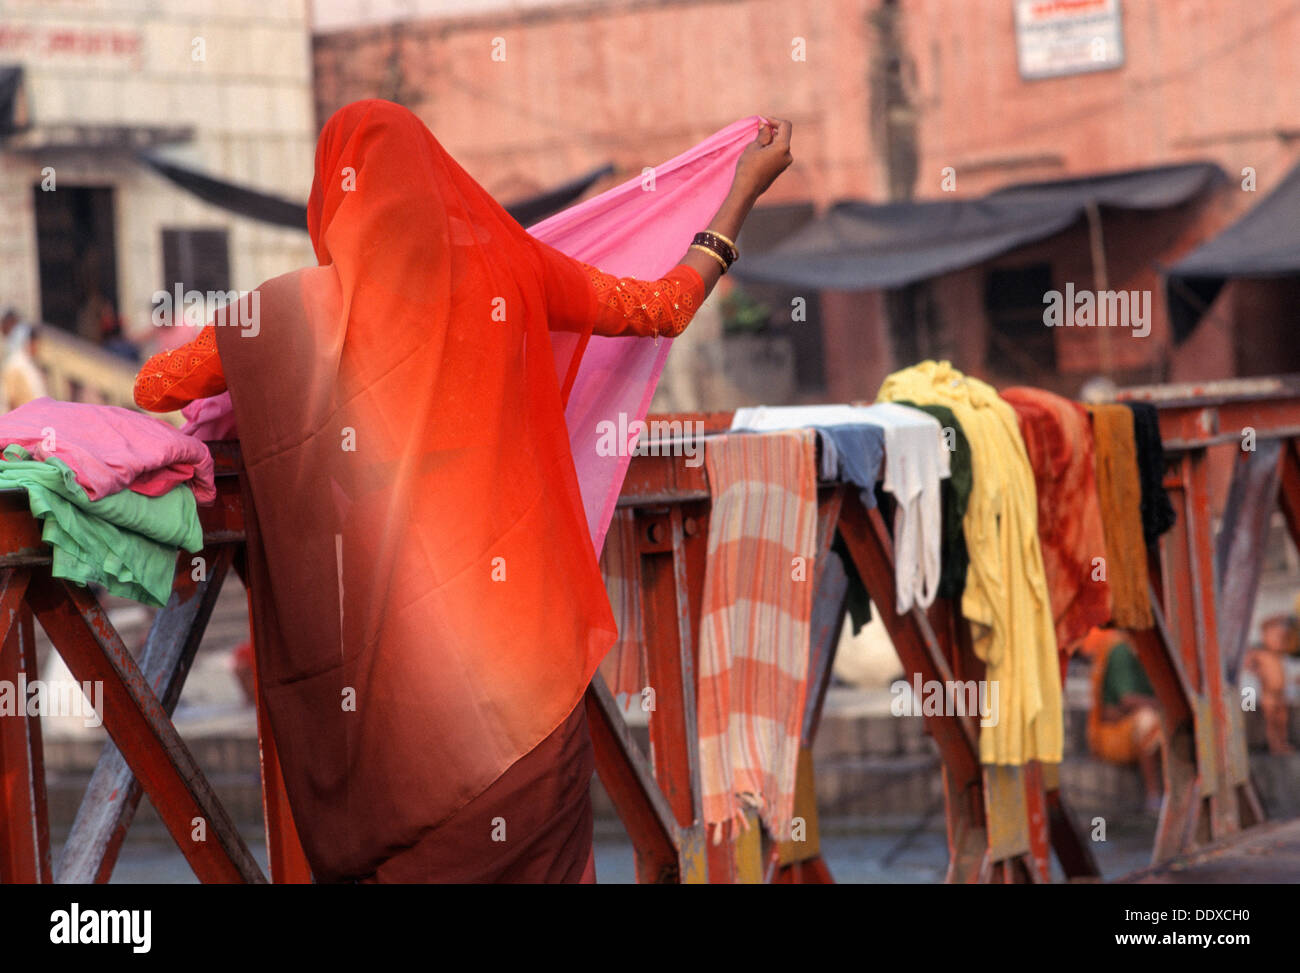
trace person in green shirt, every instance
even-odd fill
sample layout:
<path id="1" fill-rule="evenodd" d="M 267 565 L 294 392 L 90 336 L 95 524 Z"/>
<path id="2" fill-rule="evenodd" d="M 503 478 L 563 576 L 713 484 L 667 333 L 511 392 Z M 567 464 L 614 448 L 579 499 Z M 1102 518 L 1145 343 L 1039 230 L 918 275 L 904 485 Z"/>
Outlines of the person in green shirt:
<path id="1" fill-rule="evenodd" d="M 1148 811 L 1159 812 L 1161 789 L 1158 760 L 1162 737 L 1159 707 L 1154 690 L 1136 652 L 1124 632 L 1114 629 L 1094 629 L 1086 641 L 1086 649 L 1093 659 L 1092 702 L 1088 726 L 1088 740 L 1091 751 L 1102 760 L 1121 765 L 1138 764 L 1143 780 Z"/>

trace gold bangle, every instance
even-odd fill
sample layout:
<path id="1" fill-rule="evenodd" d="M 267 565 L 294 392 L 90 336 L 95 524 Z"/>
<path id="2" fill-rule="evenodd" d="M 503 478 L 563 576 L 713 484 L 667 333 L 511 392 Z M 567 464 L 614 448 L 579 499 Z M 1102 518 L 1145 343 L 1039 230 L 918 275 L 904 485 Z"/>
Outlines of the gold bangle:
<path id="1" fill-rule="evenodd" d="M 694 243 L 690 245 L 690 249 L 698 250 L 708 254 L 719 263 L 723 273 L 727 271 L 727 263 L 721 256 L 708 248 Z"/>
<path id="2" fill-rule="evenodd" d="M 738 253 L 735 243 L 726 236 L 711 228 L 706 228 L 706 232 L 710 233 L 718 237 L 725 242 L 737 253 Z"/>

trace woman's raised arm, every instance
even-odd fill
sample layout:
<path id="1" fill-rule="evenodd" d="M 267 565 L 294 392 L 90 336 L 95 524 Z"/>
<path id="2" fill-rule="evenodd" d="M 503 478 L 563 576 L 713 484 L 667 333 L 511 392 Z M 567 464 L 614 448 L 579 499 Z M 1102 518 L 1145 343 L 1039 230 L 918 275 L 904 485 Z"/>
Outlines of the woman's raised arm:
<path id="1" fill-rule="evenodd" d="M 667 275 L 651 282 L 629 277 L 616 277 L 566 255 L 539 241 L 547 282 L 548 319 L 551 329 L 608 336 L 651 336 L 676 337 L 684 329 L 723 273 L 724 258 L 692 246 Z M 733 242 L 756 200 L 792 161 L 790 150 L 791 122 L 776 119 L 763 126 L 739 158 L 731 189 L 706 229 Z"/>

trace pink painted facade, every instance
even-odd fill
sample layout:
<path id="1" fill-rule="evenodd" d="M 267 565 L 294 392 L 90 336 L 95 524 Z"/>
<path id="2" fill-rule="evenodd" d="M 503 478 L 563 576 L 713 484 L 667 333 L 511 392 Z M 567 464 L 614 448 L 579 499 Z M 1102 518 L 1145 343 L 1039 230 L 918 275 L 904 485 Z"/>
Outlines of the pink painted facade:
<path id="1" fill-rule="evenodd" d="M 819 212 L 838 199 L 938 198 L 949 166 L 960 196 L 974 196 L 1011 183 L 1197 160 L 1216 162 L 1229 176 L 1221 188 L 1187 206 L 1157 213 L 1106 214 L 1101 227 L 1109 288 L 1150 291 L 1154 317 L 1149 337 L 1057 328 L 1049 367 L 1023 359 L 989 321 L 989 273 L 1048 264 L 1053 285 L 1096 288 L 1090 237 L 1083 223 L 1046 242 L 931 282 L 918 299 L 928 322 L 923 332 L 902 334 L 881 294 L 822 294 L 819 314 L 802 327 L 820 327 L 820 386 L 805 387 L 799 397 L 843 399 L 873 397 L 881 377 L 920 354 L 946 355 L 964 369 L 1000 383 L 1029 382 L 1072 393 L 1103 372 L 1119 383 L 1182 380 L 1300 369 L 1300 349 L 1278 348 L 1276 338 L 1297 293 L 1285 285 L 1230 285 L 1195 334 L 1179 347 L 1171 340 L 1156 266 L 1171 263 L 1257 203 L 1300 158 L 1300 9 L 1283 0 L 1242 4 L 1195 0 L 1120 0 L 1124 63 L 1112 69 L 1043 80 L 1020 77 L 1013 0 L 591 0 L 330 30 L 315 37 L 317 115 L 359 97 L 384 96 L 412 106 L 471 173 L 504 201 L 551 186 L 610 160 L 622 179 L 680 151 L 738 117 L 761 111 L 793 120 L 795 162 L 760 205 L 807 204 Z M 1083 8 L 1109 0 L 1043 0 Z M 1254 172 L 1255 192 L 1241 188 L 1245 169 Z"/>

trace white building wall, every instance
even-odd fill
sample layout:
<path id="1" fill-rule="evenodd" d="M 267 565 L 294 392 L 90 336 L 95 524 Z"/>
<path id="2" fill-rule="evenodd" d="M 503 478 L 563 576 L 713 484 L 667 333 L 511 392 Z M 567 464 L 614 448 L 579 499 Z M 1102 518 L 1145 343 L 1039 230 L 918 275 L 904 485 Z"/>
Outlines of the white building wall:
<path id="1" fill-rule="evenodd" d="M 34 208 L 30 189 L 37 179 L 37 169 L 25 160 L 0 152 L 0 307 L 14 306 L 24 315 L 35 315 L 39 308 L 36 266 Z"/>
<path id="2" fill-rule="evenodd" d="M 305 203 L 311 183 L 315 135 L 307 0 L 0 0 L 0 64 L 22 64 L 32 123 L 38 127 L 63 124 L 193 126 L 194 140 L 165 148 L 168 158 L 218 177 Z M 0 152 L 0 304 L 14 303 L 27 314 L 39 315 L 38 265 L 31 193 L 43 165 L 54 165 L 59 185 L 114 185 L 119 309 L 133 336 L 148 336 L 152 293 L 175 282 L 163 281 L 162 228 L 224 228 L 228 231 L 232 286 L 248 290 L 268 278 L 315 261 L 306 234 L 236 217 L 183 192 L 122 151 L 46 151 L 37 153 Z"/>

